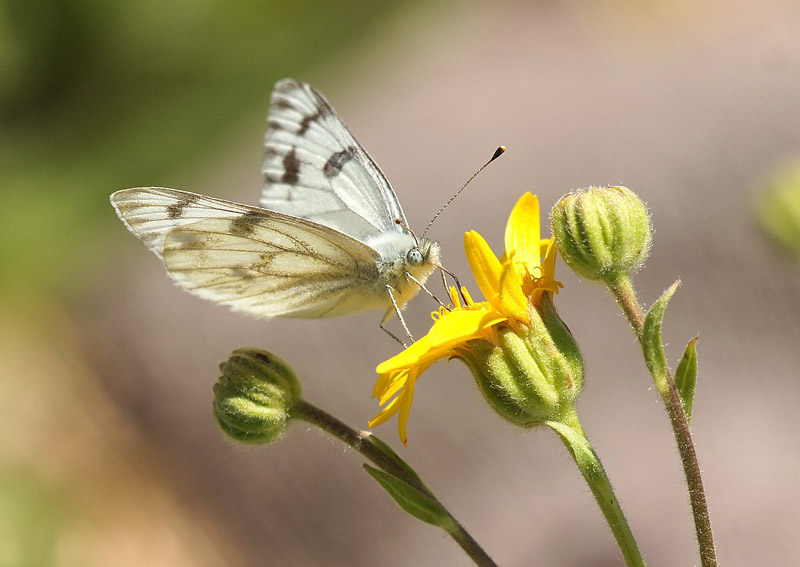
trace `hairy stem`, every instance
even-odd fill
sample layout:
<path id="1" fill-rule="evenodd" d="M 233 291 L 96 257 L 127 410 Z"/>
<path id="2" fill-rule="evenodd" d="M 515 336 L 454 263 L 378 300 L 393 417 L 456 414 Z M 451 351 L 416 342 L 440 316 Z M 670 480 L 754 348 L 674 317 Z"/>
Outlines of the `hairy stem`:
<path id="1" fill-rule="evenodd" d="M 621 550 L 627 566 L 632 567 L 644 567 L 645 564 L 624 514 L 614 493 L 613 488 L 603 466 L 583 430 L 574 407 L 560 419 L 546 422 L 560 437 L 575 461 L 597 502 Z"/>
<path id="2" fill-rule="evenodd" d="M 711 524 L 701 473 L 689 424 L 671 370 L 667 367 L 664 377 L 653 375 L 655 384 L 664 401 L 676 440 L 686 479 L 693 513 L 702 567 L 714 567 L 718 565 Z M 607 283 L 617 302 L 629 321 L 638 341 L 644 348 L 643 338 L 645 315 L 644 311 L 637 299 L 635 290 L 629 277 L 625 276 Z"/>
<path id="3" fill-rule="evenodd" d="M 293 416 L 318 427 L 342 441 L 347 445 L 360 453 L 383 471 L 399 478 L 441 504 L 432 492 L 400 457 L 393 453 L 389 453 L 374 441 L 374 436 L 367 432 L 355 430 L 323 410 L 301 399 L 293 409 Z M 478 567 L 497 567 L 497 565 L 460 523 L 447 511 L 450 521 L 445 529 Z"/>

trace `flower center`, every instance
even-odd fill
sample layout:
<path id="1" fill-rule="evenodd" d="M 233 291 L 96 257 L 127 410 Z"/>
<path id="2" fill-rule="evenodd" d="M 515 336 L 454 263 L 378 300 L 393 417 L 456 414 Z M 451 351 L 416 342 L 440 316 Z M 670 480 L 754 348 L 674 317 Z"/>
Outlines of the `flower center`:
<path id="1" fill-rule="evenodd" d="M 531 268 L 527 263 L 517 261 L 516 265 L 522 280 L 522 290 L 525 296 L 531 299 L 534 303 L 538 304 L 542 293 L 548 291 L 554 293 L 558 293 L 559 289 L 564 287 L 562 283 L 556 280 L 543 275 L 541 266 L 535 266 Z"/>

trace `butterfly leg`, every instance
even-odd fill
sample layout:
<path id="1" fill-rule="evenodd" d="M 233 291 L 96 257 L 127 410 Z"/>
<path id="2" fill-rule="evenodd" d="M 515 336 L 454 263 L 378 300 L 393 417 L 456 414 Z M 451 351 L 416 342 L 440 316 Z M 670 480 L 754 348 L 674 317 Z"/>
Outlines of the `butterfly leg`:
<path id="1" fill-rule="evenodd" d="M 441 274 L 444 287 L 447 292 L 448 288 L 445 274 L 450 275 L 454 279 L 456 286 L 458 292 L 465 306 L 467 303 L 466 297 L 465 297 L 459 280 L 455 274 L 446 269 L 442 265 L 437 265 L 437 268 L 439 268 Z"/>
<path id="2" fill-rule="evenodd" d="M 394 294 L 395 290 L 391 286 L 387 284 L 386 289 L 393 307 L 387 310 L 380 325 L 381 329 L 393 338 L 405 348 L 409 346 L 393 334 L 384 326 L 390 318 L 393 312 L 397 315 L 409 340 L 413 343 L 414 339 L 402 315 L 402 313 L 396 301 Z"/>
<path id="3" fill-rule="evenodd" d="M 412 281 L 422 290 L 428 295 L 436 301 L 440 306 L 446 309 L 450 309 L 429 290 L 427 288 L 424 284 L 407 271 L 405 276 Z"/>
<path id="4" fill-rule="evenodd" d="M 399 338 L 393 333 L 387 329 L 384 325 L 384 322 L 381 322 L 379 326 L 384 332 L 401 345 L 404 349 L 409 347 L 408 346 L 408 345 Z"/>

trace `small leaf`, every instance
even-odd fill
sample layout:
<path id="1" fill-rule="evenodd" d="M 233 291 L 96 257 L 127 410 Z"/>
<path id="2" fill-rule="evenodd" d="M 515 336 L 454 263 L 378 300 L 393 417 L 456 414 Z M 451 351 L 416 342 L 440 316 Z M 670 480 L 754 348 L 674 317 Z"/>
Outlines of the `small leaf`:
<path id="1" fill-rule="evenodd" d="M 408 475 L 408 478 L 417 482 L 419 486 L 424 486 L 424 485 L 421 479 L 417 474 L 390 446 L 372 433 L 366 432 L 368 436 L 369 441 L 374 445 L 386 456 Z"/>
<path id="2" fill-rule="evenodd" d="M 653 305 L 647 313 L 643 331 L 642 342 L 646 363 L 650 372 L 654 378 L 656 385 L 660 391 L 665 392 L 667 387 L 666 378 L 667 364 L 662 342 L 661 330 L 666 307 L 680 284 L 680 280 L 678 280 L 664 291 L 662 295 Z"/>
<path id="3" fill-rule="evenodd" d="M 597 470 L 598 459 L 591 445 L 585 435 L 565 423 L 558 421 L 547 421 L 546 424 L 554 430 L 561 438 L 572 455 L 581 472 L 585 476 L 589 477 L 596 474 Z"/>
<path id="4" fill-rule="evenodd" d="M 697 358 L 696 345 L 698 338 L 696 337 L 689 342 L 686 348 L 683 356 L 676 370 L 675 382 L 688 421 L 691 422 L 693 401 L 695 390 L 697 374 Z"/>
<path id="5" fill-rule="evenodd" d="M 402 509 L 419 520 L 437 526 L 446 528 L 452 521 L 449 515 L 439 502 L 398 478 L 368 465 L 364 464 L 365 469 L 389 494 Z"/>

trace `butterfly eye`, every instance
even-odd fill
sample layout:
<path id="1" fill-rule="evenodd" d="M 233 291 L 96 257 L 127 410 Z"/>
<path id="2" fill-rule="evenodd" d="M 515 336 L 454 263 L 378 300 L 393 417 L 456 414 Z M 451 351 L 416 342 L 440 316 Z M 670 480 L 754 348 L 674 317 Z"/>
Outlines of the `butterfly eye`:
<path id="1" fill-rule="evenodd" d="M 407 259 L 408 263 L 412 266 L 418 266 L 423 264 L 424 258 L 420 250 L 416 248 L 412 248 L 407 254 Z"/>

